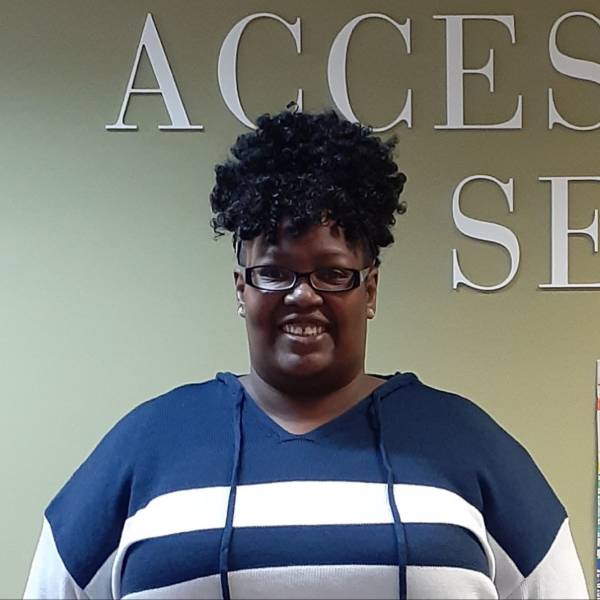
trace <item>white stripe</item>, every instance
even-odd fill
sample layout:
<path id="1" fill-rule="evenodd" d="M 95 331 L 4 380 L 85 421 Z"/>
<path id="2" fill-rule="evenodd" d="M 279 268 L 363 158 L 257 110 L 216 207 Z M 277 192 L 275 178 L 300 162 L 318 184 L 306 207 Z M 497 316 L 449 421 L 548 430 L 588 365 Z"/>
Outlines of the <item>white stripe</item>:
<path id="1" fill-rule="evenodd" d="M 388 502 L 386 484 L 342 481 L 291 481 L 238 486 L 233 525 L 239 527 L 378 524 L 393 523 L 393 517 Z M 120 564 L 127 548 L 137 541 L 173 534 L 220 528 L 224 527 L 229 487 L 211 487 L 177 491 L 155 498 L 126 521 L 118 551 L 113 576 L 113 593 L 118 596 L 118 583 L 120 576 Z M 457 494 L 444 489 L 421 485 L 395 484 L 394 494 L 402 522 L 408 523 L 437 523 L 457 525 L 470 530 L 478 539 L 486 554 L 491 578 L 495 577 L 495 562 L 486 534 L 483 518 L 477 509 Z"/>
<path id="2" fill-rule="evenodd" d="M 512 559 L 488 532 L 487 536 L 496 562 L 496 577 L 494 581 L 500 598 L 507 598 L 512 590 L 523 580 L 523 576 Z"/>
<path id="3" fill-rule="evenodd" d="M 213 529 L 223 527 L 225 521 L 229 487 L 212 487 L 198 489 L 182 490 L 159 496 L 150 501 L 145 507 L 139 510 L 125 522 L 121 539 L 121 544 L 130 544 L 143 539 L 191 531 Z"/>
<path id="4" fill-rule="evenodd" d="M 285 598 L 290 600 L 343 598 L 351 600 L 366 599 L 398 599 L 398 567 L 370 565 L 326 565 L 321 566 L 305 566 L 283 567 L 242 570 L 229 573 L 231 597 L 238 599 L 278 599 Z M 407 596 L 412 599 L 494 599 L 498 598 L 492 582 L 480 573 L 464 569 L 440 567 L 407 567 Z M 221 598 L 220 579 L 218 574 L 151 590 L 141 591 L 123 596 L 124 600 L 153 599 L 168 599 L 189 600 L 211 598 Z"/>
<path id="5" fill-rule="evenodd" d="M 98 570 L 84 589 L 85 592 L 89 598 L 113 598 L 111 591 L 111 575 L 117 552 L 116 549 L 106 560 L 102 566 Z"/>
<path id="6" fill-rule="evenodd" d="M 311 525 L 387 524 L 394 520 L 388 503 L 386 484 L 338 481 L 292 481 L 238 486 L 233 526 L 238 527 Z M 126 521 L 122 540 L 131 543 L 137 540 L 188 531 L 220 528 L 224 526 L 229 487 L 212 487 L 177 491 L 155 498 Z M 449 523 L 465 527 L 485 536 L 484 522 L 478 510 L 457 494 L 441 488 L 417 485 L 396 484 L 393 489 L 402 522 Z"/>

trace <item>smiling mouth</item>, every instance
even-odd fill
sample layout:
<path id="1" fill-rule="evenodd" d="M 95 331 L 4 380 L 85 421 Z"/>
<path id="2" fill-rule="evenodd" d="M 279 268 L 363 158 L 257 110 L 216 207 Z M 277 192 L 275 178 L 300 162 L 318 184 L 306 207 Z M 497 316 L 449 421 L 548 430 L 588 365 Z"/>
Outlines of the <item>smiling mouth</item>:
<path id="1" fill-rule="evenodd" d="M 320 335 L 325 332 L 325 328 L 321 326 L 313 325 L 303 326 L 291 324 L 286 324 L 281 328 L 283 332 L 289 335 L 296 337 L 316 337 Z"/>

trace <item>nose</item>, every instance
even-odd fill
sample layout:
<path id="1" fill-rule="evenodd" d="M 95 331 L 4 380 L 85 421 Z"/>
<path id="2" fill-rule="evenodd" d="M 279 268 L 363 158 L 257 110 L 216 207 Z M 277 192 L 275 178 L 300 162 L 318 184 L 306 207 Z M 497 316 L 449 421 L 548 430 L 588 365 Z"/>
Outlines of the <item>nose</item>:
<path id="1" fill-rule="evenodd" d="M 296 286 L 287 292 L 284 298 L 284 304 L 289 305 L 296 304 L 300 306 L 307 306 L 320 305 L 323 303 L 323 299 L 319 292 L 313 289 L 305 278 L 302 278 L 296 285 Z"/>

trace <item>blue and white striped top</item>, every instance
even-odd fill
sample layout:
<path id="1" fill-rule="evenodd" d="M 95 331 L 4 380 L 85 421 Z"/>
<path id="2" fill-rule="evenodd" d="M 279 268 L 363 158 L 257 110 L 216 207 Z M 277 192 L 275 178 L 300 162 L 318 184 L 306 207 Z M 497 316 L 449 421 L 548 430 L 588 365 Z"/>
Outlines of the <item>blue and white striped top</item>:
<path id="1" fill-rule="evenodd" d="M 587 598 L 585 580 L 573 543 L 565 510 L 523 447 L 473 403 L 461 397 L 425 386 L 412 374 L 396 374 L 345 413 L 305 435 L 290 434 L 269 418 L 246 392 L 234 374 L 221 372 L 215 379 L 199 384 L 185 385 L 141 405 L 124 417 L 104 438 L 49 505 L 25 593 L 25 598 L 324 598 Z"/>

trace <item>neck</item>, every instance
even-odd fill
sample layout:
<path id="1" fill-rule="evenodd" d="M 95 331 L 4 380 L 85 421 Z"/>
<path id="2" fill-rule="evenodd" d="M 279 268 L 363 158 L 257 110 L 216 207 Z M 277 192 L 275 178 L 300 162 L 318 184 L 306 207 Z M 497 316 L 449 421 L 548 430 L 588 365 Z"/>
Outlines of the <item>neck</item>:
<path id="1" fill-rule="evenodd" d="M 385 381 L 368 375 L 362 371 L 341 387 L 322 393 L 316 392 L 295 394 L 279 389 L 266 381 L 252 368 L 249 375 L 241 377 L 240 381 L 259 407 L 276 422 L 291 433 L 301 434 L 311 430 L 333 419 L 348 410 Z"/>

